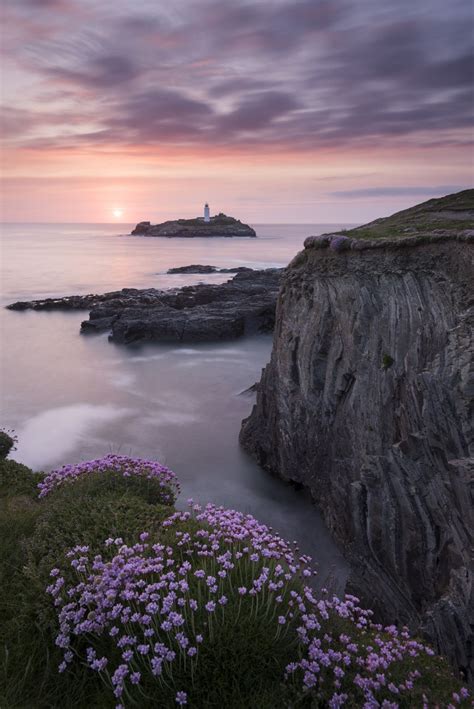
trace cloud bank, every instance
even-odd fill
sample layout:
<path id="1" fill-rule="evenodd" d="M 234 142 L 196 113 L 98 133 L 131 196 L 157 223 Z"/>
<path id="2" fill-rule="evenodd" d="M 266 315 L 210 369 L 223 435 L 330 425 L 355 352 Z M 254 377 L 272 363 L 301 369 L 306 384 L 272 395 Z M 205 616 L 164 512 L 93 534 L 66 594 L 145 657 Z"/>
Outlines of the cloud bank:
<path id="1" fill-rule="evenodd" d="M 95 146 L 156 146 L 263 147 L 304 151 L 330 147 L 373 145 L 373 141 L 414 139 L 421 145 L 436 141 L 450 146 L 466 143 L 472 115 L 473 60 L 471 43 L 472 11 L 468 0 L 381 3 L 374 0 L 347 1 L 309 0 L 262 2 L 202 0 L 187 0 L 174 4 L 144 0 L 106 3 L 90 0 L 18 0 L 3 5 L 4 41 L 1 48 L 13 81 L 4 89 L 6 138 L 15 145 L 41 149 L 81 144 Z"/>

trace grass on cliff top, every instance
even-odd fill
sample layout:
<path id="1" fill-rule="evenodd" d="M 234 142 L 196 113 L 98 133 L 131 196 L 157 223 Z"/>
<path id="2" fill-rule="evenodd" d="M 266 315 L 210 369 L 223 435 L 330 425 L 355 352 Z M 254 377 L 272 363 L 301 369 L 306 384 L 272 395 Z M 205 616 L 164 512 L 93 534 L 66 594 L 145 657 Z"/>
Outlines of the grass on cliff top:
<path id="1" fill-rule="evenodd" d="M 388 217 L 377 219 L 367 224 L 348 230 L 344 230 L 338 233 L 352 237 L 372 239 L 381 238 L 395 238 L 415 236 L 432 232 L 438 230 L 453 234 L 468 229 L 474 229 L 474 189 L 469 189 L 437 199 L 432 199 L 405 210 L 396 213 Z"/>

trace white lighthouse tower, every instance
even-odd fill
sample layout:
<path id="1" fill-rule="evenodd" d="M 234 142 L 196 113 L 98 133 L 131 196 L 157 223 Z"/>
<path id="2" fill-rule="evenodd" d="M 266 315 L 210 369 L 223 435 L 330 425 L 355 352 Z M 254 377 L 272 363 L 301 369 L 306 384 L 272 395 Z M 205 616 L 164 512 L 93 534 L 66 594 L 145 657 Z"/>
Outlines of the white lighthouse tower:
<path id="1" fill-rule="evenodd" d="M 204 207 L 204 222 L 210 222 L 210 211 L 208 203 L 206 203 Z"/>

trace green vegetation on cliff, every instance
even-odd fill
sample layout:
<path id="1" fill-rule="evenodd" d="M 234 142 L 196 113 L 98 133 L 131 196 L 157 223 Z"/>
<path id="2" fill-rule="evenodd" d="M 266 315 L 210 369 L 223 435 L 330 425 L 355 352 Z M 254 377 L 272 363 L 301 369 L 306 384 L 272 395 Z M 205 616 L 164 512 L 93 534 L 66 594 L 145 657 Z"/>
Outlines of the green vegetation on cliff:
<path id="1" fill-rule="evenodd" d="M 339 233 L 356 238 L 388 238 L 412 236 L 435 232 L 458 233 L 465 230 L 474 229 L 474 189 L 469 189 L 437 199 L 432 199 L 405 210 L 396 213 L 388 217 L 377 219 L 367 224 Z"/>

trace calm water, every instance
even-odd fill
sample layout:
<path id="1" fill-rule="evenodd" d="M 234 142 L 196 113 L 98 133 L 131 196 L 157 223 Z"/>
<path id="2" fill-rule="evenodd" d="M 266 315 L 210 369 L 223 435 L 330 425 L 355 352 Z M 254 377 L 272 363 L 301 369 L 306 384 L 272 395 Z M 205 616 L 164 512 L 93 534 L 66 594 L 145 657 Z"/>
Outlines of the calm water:
<path id="1" fill-rule="evenodd" d="M 180 346 L 167 345 L 119 346 L 109 343 L 106 335 L 81 337 L 78 327 L 88 313 L 13 312 L 0 308 L 1 358 L 1 396 L 0 426 L 15 429 L 20 440 L 14 458 L 34 468 L 46 470 L 67 462 L 74 462 L 112 452 L 153 458 L 167 464 L 178 474 L 183 487 L 182 500 L 191 497 L 202 502 L 210 501 L 250 512 L 290 539 L 295 539 L 319 561 L 321 579 L 334 570 L 341 580 L 346 569 L 316 511 L 304 495 L 265 473 L 238 447 L 239 422 L 250 413 L 254 397 L 239 394 L 258 380 L 271 352 L 271 336 L 258 336 L 227 343 Z M 169 239 L 126 236 L 127 225 L 4 225 L 1 239 L 1 305 L 23 299 L 114 290 L 124 287 L 170 287 L 203 281 L 220 282 L 229 276 L 165 275 L 168 267 L 197 263 L 227 267 L 243 265 L 255 268 L 286 265 L 302 246 L 305 236 L 333 229 L 336 225 L 257 225 L 258 239 Z"/>

